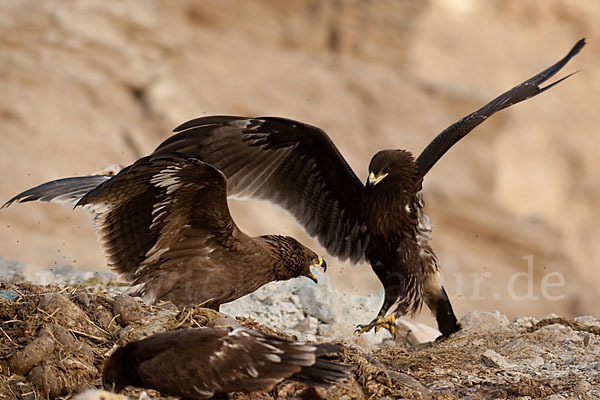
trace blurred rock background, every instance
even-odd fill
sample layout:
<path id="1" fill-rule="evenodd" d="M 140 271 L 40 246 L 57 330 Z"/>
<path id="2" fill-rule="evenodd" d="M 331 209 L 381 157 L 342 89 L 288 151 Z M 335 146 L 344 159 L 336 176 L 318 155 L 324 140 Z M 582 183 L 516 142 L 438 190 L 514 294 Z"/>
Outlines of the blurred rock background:
<path id="1" fill-rule="evenodd" d="M 503 314 L 542 317 L 551 312 L 567 316 L 596 314 L 600 293 L 600 231 L 595 227 L 600 215 L 600 173 L 597 99 L 600 92 L 599 72 L 600 2 L 504 0 L 482 2 L 473 0 L 391 1 L 342 0 L 182 1 L 152 0 L 108 1 L 63 1 L 5 0 L 0 3 L 0 133 L 2 140 L 0 202 L 23 190 L 52 179 L 90 173 L 112 163 L 128 164 L 148 153 L 180 123 L 198 116 L 216 114 L 285 116 L 324 128 L 363 181 L 371 155 L 382 148 L 404 148 L 418 154 L 441 129 L 563 57 L 578 39 L 586 36 L 588 44 L 563 72 L 583 71 L 544 94 L 492 117 L 450 151 L 430 173 L 424 182 L 427 210 L 435 225 L 433 244 L 443 266 L 445 284 L 460 317 L 471 310 L 500 310 Z M 0 252 L 5 260 L 15 259 L 35 269 L 35 265 L 99 270 L 107 268 L 89 219 L 83 211 L 39 203 L 13 206 L 0 211 Z M 230 202 L 237 224 L 249 234 L 284 233 L 318 249 L 286 213 L 264 202 Z M 330 276 L 333 286 L 352 294 L 376 293 L 382 288 L 369 267 L 337 263 L 329 256 Z"/>

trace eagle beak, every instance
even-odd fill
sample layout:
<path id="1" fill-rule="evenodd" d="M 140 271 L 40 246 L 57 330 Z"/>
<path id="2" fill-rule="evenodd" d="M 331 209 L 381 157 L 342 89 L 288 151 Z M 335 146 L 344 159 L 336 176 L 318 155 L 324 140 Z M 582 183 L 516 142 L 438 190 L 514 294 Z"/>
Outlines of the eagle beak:
<path id="1" fill-rule="evenodd" d="M 325 260 L 320 257 L 318 258 L 319 262 L 318 264 L 314 264 L 309 267 L 310 271 L 310 275 L 309 278 L 318 284 L 318 280 L 315 273 L 316 273 L 317 269 L 318 268 L 322 268 L 324 273 L 325 271 L 326 273 L 327 265 L 325 261 Z"/>
<path id="2" fill-rule="evenodd" d="M 368 178 L 368 180 L 367 185 L 371 187 L 375 185 L 385 178 L 386 176 L 387 178 L 388 173 L 380 174 L 382 175 L 377 176 L 372 172 L 371 172 Z"/>

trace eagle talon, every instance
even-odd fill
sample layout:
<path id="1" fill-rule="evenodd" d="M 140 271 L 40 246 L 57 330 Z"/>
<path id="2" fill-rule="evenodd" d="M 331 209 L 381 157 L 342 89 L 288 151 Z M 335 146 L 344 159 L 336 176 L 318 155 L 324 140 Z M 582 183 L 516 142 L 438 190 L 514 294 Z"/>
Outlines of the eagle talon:
<path id="1" fill-rule="evenodd" d="M 394 315 L 390 315 L 388 316 L 379 318 L 366 325 L 358 325 L 354 333 L 362 334 L 368 332 L 374 328 L 376 335 L 380 329 L 383 328 L 387 329 L 391 334 L 394 339 L 396 334 L 395 327 L 395 321 L 396 319 Z"/>

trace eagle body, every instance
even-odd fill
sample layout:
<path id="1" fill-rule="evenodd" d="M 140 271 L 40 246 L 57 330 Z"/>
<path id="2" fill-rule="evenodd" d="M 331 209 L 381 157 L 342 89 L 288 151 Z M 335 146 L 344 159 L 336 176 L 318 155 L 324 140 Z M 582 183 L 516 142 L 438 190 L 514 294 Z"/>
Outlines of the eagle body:
<path id="1" fill-rule="evenodd" d="M 328 356 L 340 352 L 340 346 L 325 344 L 311 345 L 263 334 L 259 332 L 243 328 L 194 328 L 161 333 L 128 344 L 116 350 L 107 361 L 103 370 L 103 384 L 105 389 L 119 392 L 127 386 L 155 389 L 165 394 L 187 399 L 209 399 L 216 393 L 247 392 L 269 389 L 278 382 L 288 379 L 326 387 L 349 376 L 350 367 L 330 360 Z"/>
<path id="2" fill-rule="evenodd" d="M 153 303 L 158 299 L 171 302 L 179 307 L 197 305 L 218 310 L 220 305 L 234 300 L 245 294 L 252 292 L 269 282 L 279 280 L 286 280 L 301 275 L 300 271 L 294 271 L 295 262 L 291 263 L 286 258 L 286 253 L 278 251 L 285 241 L 284 237 L 275 235 L 252 238 L 241 233 L 235 236 L 242 236 L 241 240 L 228 243 L 228 247 L 215 250 L 209 246 L 203 247 L 210 256 L 191 251 L 179 259 L 173 259 L 146 266 L 144 274 L 136 277 L 136 282 L 140 282 L 144 287 L 144 300 L 148 303 Z M 239 289 L 239 282 L 244 282 L 243 294 Z M 284 267 L 291 265 L 289 269 Z"/>
<path id="3" fill-rule="evenodd" d="M 291 237 L 276 235 L 250 237 L 240 230 L 232 219 L 227 204 L 227 179 L 218 169 L 193 157 L 179 153 L 161 153 L 142 158 L 113 176 L 92 176 L 69 178 L 44 184 L 20 194 L 8 202 L 40 200 L 85 207 L 92 213 L 98 235 L 110 267 L 138 287 L 135 293 L 151 304 L 159 300 L 170 301 L 179 307 L 198 305 L 218 310 L 221 304 L 232 301 L 254 291 L 266 283 L 303 276 L 316 280 L 311 270 L 314 266 L 326 267 L 325 262 L 312 251 Z"/>
<path id="4" fill-rule="evenodd" d="M 437 258 L 429 244 L 431 237 L 431 225 L 423 210 L 422 192 L 417 184 L 417 166 L 411 153 L 404 150 L 385 150 L 377 153 L 370 162 L 369 170 L 373 172 L 373 176 L 386 176 L 378 182 L 368 179 L 365 189 L 364 198 L 363 217 L 369 233 L 369 242 L 365 250 L 365 255 L 379 279 L 384 283 L 384 302 L 377 317 L 379 319 L 392 315 L 416 314 L 420 309 L 424 300 L 438 318 L 438 326 L 443 335 L 447 336 L 458 329 L 457 321 L 441 283 Z M 443 316 L 437 314 L 437 305 L 441 301 L 450 312 Z"/>

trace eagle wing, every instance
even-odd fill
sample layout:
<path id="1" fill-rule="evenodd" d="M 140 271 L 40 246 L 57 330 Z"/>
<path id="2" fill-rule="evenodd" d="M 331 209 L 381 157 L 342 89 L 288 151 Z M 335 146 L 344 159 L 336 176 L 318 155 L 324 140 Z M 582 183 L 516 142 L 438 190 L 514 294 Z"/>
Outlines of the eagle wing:
<path id="1" fill-rule="evenodd" d="M 210 165 L 196 159 L 178 154 L 160 154 L 142 158 L 85 195 L 77 204 L 91 208 L 94 214 L 94 223 L 98 231 L 98 236 L 111 266 L 131 280 L 143 275 L 146 267 L 166 258 L 172 259 L 196 255 L 210 256 L 210 249 L 232 246 L 236 239 L 236 235 L 243 235 L 234 224 L 228 209 L 226 199 L 226 180 L 222 173 Z"/>
<path id="2" fill-rule="evenodd" d="M 267 117 L 261 118 L 249 118 L 226 116 L 214 116 L 195 119 L 181 125 L 175 129 L 176 134 L 159 145 L 154 154 L 174 151 L 191 155 L 215 166 L 226 175 L 228 182 L 228 195 L 239 198 L 251 198 L 268 200 L 289 211 L 311 236 L 316 236 L 329 253 L 343 260 L 349 259 L 354 262 L 362 261 L 368 238 L 368 233 L 360 218 L 360 211 L 364 187 L 326 133 L 315 127 L 288 119 Z"/>
<path id="3" fill-rule="evenodd" d="M 418 157 L 416 161 L 418 170 L 417 177 L 417 182 L 419 186 L 423 178 L 438 160 L 456 143 L 476 127 L 496 112 L 540 94 L 556 85 L 574 74 L 571 74 L 542 88 L 540 85 L 552 77 L 570 61 L 581 49 L 585 44 L 585 39 L 580 39 L 566 56 L 553 65 L 536 75 L 497 97 L 478 110 L 462 118 L 448 127 L 434 138 Z"/>

